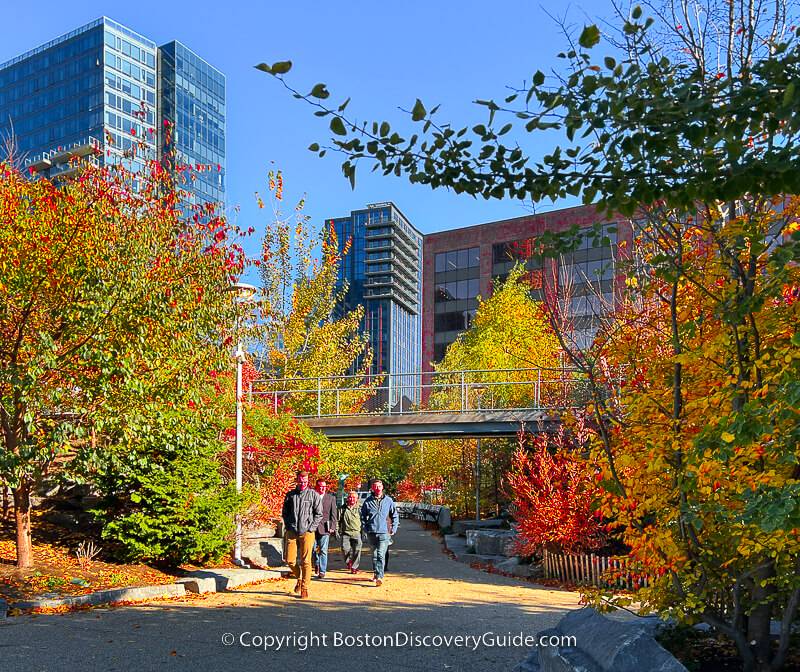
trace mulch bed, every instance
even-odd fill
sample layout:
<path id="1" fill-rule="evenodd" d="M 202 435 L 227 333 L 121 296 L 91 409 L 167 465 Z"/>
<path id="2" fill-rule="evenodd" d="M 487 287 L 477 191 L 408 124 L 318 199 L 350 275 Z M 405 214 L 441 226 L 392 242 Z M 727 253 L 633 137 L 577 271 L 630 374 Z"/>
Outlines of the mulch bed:
<path id="1" fill-rule="evenodd" d="M 35 513 L 33 521 L 33 549 L 35 566 L 31 569 L 21 570 L 16 568 L 15 534 L 14 521 L 0 518 L 0 597 L 8 601 L 11 607 L 14 602 L 43 597 L 58 597 L 88 594 L 99 590 L 174 583 L 176 578 L 197 567 L 187 565 L 175 570 L 165 570 L 144 564 L 126 564 L 117 562 L 102 550 L 94 560 L 81 563 L 74 553 L 81 542 L 93 540 L 98 547 L 102 547 L 102 542 L 81 531 L 74 532 L 43 520 L 40 513 Z M 216 566 L 226 567 L 234 565 L 226 560 Z"/>
<path id="2" fill-rule="evenodd" d="M 662 646 L 668 650 L 691 672 L 742 672 L 742 664 L 738 656 L 735 645 L 729 640 L 712 631 L 700 631 L 685 627 L 676 627 L 663 630 L 657 637 Z M 785 666 L 782 668 L 783 672 L 800 672 L 800 637 L 795 637 Z"/>

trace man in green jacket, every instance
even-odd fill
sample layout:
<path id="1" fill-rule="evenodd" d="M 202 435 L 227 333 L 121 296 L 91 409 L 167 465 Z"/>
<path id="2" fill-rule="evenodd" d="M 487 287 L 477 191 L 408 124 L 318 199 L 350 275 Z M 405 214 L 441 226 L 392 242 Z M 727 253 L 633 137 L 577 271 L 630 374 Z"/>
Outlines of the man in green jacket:
<path id="1" fill-rule="evenodd" d="M 361 556 L 362 544 L 361 534 L 362 526 L 357 493 L 349 492 L 345 506 L 341 510 L 339 516 L 339 528 L 341 535 L 342 550 L 344 559 L 351 574 L 357 574 Z"/>

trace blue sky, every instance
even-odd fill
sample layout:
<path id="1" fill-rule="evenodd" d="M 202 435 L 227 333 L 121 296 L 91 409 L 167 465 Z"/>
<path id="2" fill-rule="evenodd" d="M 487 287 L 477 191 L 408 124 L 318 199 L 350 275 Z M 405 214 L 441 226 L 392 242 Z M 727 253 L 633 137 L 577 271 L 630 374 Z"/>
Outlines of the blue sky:
<path id="1" fill-rule="evenodd" d="M 128 3 L 42 1 L 5 5 L 0 30 L 0 62 L 105 14 L 161 44 L 177 38 L 225 73 L 227 80 L 227 150 L 228 206 L 239 205 L 238 223 L 261 230 L 268 222 L 268 210 L 257 210 L 253 193 L 266 190 L 266 173 L 272 166 L 284 170 L 287 210 L 305 193 L 306 211 L 317 225 L 326 217 L 341 216 L 368 203 L 392 200 L 424 234 L 529 213 L 531 208 L 517 201 L 485 201 L 408 184 L 405 180 L 372 174 L 363 163 L 354 192 L 342 176 L 337 156 L 320 159 L 306 149 L 311 142 L 327 140 L 327 123 L 315 117 L 307 105 L 293 99 L 275 80 L 253 68 L 254 63 L 290 59 L 295 63 L 288 79 L 304 92 L 318 82 L 325 82 L 337 102 L 352 96 L 348 112 L 359 119 L 389 119 L 401 133 L 412 125 L 397 108 L 410 109 L 418 96 L 429 106 L 441 103 L 441 117 L 459 125 L 486 121 L 484 110 L 471 104 L 475 98 L 503 98 L 507 85 L 519 85 L 538 69 L 546 70 L 559 64 L 555 56 L 565 45 L 559 29 L 545 11 L 563 14 L 568 5 L 553 0 L 431 1 L 268 2 L 183 0 L 168 3 L 139 0 Z M 609 15 L 608 0 L 586 0 L 569 6 L 568 15 L 574 24 Z M 529 144 L 525 147 L 534 157 L 549 149 L 545 144 Z M 537 205 L 538 212 L 556 208 L 550 202 Z"/>

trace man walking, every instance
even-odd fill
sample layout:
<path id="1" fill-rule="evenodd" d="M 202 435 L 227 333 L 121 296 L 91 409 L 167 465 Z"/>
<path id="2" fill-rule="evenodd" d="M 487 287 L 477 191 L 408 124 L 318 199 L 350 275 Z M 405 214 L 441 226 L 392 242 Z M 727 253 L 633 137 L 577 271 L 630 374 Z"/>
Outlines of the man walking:
<path id="1" fill-rule="evenodd" d="M 349 492 L 345 505 L 341 510 L 339 518 L 339 528 L 341 535 L 342 551 L 345 562 L 351 574 L 357 574 L 360 561 L 362 546 L 361 534 L 362 530 L 360 511 L 357 503 L 359 498 L 355 492 Z"/>
<path id="2" fill-rule="evenodd" d="M 308 488 L 308 471 L 297 471 L 296 488 L 286 494 L 282 509 L 282 517 L 284 525 L 284 560 L 289 566 L 292 576 L 297 579 L 294 592 L 299 593 L 301 598 L 307 598 L 311 574 L 311 555 L 314 542 L 314 532 L 321 522 L 323 513 L 321 496 L 314 490 Z"/>
<path id="3" fill-rule="evenodd" d="M 320 495 L 322 506 L 322 518 L 315 532 L 314 564 L 318 578 L 324 579 L 327 570 L 328 554 L 330 535 L 336 533 L 337 527 L 337 509 L 335 496 L 327 492 L 327 482 L 323 479 L 318 479 L 316 483 L 316 492 Z"/>
<path id="4" fill-rule="evenodd" d="M 399 516 L 392 498 L 384 493 L 382 480 L 376 480 L 372 482 L 371 493 L 364 502 L 361 509 L 362 528 L 366 534 L 373 551 L 373 564 L 375 585 L 379 587 L 383 584 L 385 567 L 384 563 L 391 536 L 397 532 L 399 524 Z"/>

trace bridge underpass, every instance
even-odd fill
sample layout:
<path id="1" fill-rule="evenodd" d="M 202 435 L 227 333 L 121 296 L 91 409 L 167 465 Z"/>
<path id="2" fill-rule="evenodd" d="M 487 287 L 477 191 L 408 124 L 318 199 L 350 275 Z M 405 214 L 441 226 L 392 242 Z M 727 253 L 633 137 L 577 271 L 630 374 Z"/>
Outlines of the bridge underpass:
<path id="1" fill-rule="evenodd" d="M 585 403 L 585 383 L 576 370 L 563 368 L 537 369 L 472 370 L 415 374 L 384 374 L 378 377 L 352 376 L 256 380 L 250 388 L 250 399 L 274 406 L 275 410 L 291 408 L 294 415 L 313 429 L 326 435 L 331 441 L 452 439 L 456 438 L 515 437 L 522 428 L 528 432 L 548 432 L 557 429 L 562 411 Z"/>

